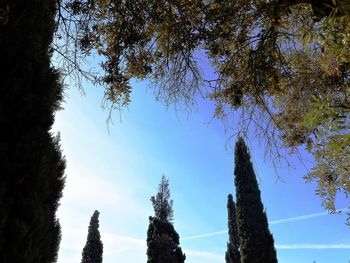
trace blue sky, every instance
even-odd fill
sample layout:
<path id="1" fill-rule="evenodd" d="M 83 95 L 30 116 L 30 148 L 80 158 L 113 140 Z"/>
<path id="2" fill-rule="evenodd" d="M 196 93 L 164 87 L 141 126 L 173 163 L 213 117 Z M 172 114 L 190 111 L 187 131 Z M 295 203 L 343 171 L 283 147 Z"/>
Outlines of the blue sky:
<path id="1" fill-rule="evenodd" d="M 104 263 L 120 262 L 146 263 L 146 234 L 148 226 L 148 217 L 154 213 L 149 198 L 155 194 L 162 174 L 169 178 L 172 198 L 174 202 L 174 225 L 180 236 L 181 247 L 186 254 L 188 263 L 224 263 L 227 238 L 227 215 L 226 204 L 228 192 L 234 195 L 233 172 L 233 154 L 228 142 L 229 133 L 225 133 L 222 123 L 212 119 L 213 104 L 201 100 L 191 113 L 176 111 L 171 107 L 167 109 L 160 103 L 155 102 L 151 88 L 147 89 L 145 83 L 133 83 L 132 101 L 129 107 L 120 113 L 113 112 L 113 124 L 107 126 L 106 121 L 108 113 L 101 108 L 102 90 L 92 87 L 86 87 L 86 96 L 81 96 L 78 90 L 72 88 L 66 91 L 66 101 L 63 106 L 64 110 L 57 113 L 54 131 L 60 131 L 62 148 L 67 160 L 66 185 L 58 214 L 62 228 L 62 238 L 58 261 L 60 263 L 80 262 L 82 249 L 85 245 L 89 220 L 95 208 L 100 211 L 100 229 L 104 250 Z M 302 177 L 307 171 L 295 157 L 290 157 L 295 169 L 279 168 L 279 180 L 271 163 L 264 160 L 264 150 L 258 142 L 253 140 L 249 144 L 271 230 L 275 239 L 279 263 L 346 263 L 350 261 L 350 246 L 349 227 L 345 226 L 345 215 L 327 215 L 320 204 L 320 199 L 314 194 L 315 186 L 304 182 Z M 338 209 L 347 207 L 349 201 L 341 197 L 337 204 Z M 306 165 L 312 166 L 312 162 Z"/>

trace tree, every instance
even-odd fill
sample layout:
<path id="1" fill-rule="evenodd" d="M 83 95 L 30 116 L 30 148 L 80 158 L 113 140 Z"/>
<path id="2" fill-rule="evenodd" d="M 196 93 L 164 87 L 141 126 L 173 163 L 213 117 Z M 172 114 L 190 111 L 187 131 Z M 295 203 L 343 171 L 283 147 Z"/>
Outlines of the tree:
<path id="1" fill-rule="evenodd" d="M 59 72 L 50 65 L 52 51 L 50 47 L 56 25 L 54 20 L 57 9 L 56 1 L 52 0 L 15 1 L 5 0 L 0 2 L 0 51 L 1 61 L 4 66 L 0 72 L 1 85 L 0 108 L 0 215 L 0 262 L 44 263 L 55 262 L 61 236 L 60 227 L 56 214 L 64 183 L 64 176 L 65 162 L 60 149 L 59 136 L 54 136 L 50 130 L 54 121 L 54 114 L 60 107 L 63 89 L 60 78 Z"/>
<path id="2" fill-rule="evenodd" d="M 155 213 L 155 217 L 149 217 L 149 227 L 147 233 L 147 256 L 148 258 L 147 263 L 162 263 L 166 262 L 173 263 L 183 263 L 186 257 L 185 257 L 179 244 L 179 235 L 175 230 L 172 221 L 173 212 L 172 207 L 172 201 L 170 198 L 169 181 L 163 174 L 156 197 L 152 196 L 151 200 L 154 208 Z"/>
<path id="3" fill-rule="evenodd" d="M 76 72 L 78 76 L 84 75 L 105 88 L 105 103 L 111 108 L 119 109 L 130 102 L 130 79 L 149 79 L 154 89 L 156 98 L 168 104 L 181 102 L 190 107 L 199 95 L 213 100 L 216 105 L 215 116 L 225 121 L 228 115 L 236 112 L 237 129 L 233 133 L 258 135 L 264 139 L 267 153 L 275 162 L 286 156 L 279 150 L 285 146 L 295 153 L 302 144 L 315 156 L 316 166 L 305 179 L 319 183 L 317 192 L 321 197 L 324 205 L 328 210 L 335 211 L 335 195 L 340 191 L 350 195 L 350 181 L 347 175 L 350 168 L 350 142 L 349 129 L 350 107 L 349 95 L 350 55 L 350 5 L 348 0 L 280 0 L 268 1 L 258 0 L 162 1 L 138 0 L 134 1 L 70 0 L 61 3 L 61 11 L 57 18 L 59 24 L 55 49 L 61 56 L 63 65 L 70 65 L 68 73 Z M 97 53 L 104 57 L 101 63 L 102 73 L 84 72 L 78 61 Z M 203 56 L 208 60 L 216 73 L 214 77 L 201 74 L 201 60 Z M 74 53 L 69 53 L 73 46 Z"/>
<path id="4" fill-rule="evenodd" d="M 157 217 L 149 217 L 149 227 L 147 233 L 147 256 L 148 258 L 147 263 L 162 263 L 166 262 L 173 263 L 181 263 L 185 262 L 185 257 L 179 244 L 179 236 L 175 230 L 173 224 L 167 221 L 162 220 Z"/>
<path id="5" fill-rule="evenodd" d="M 171 222 L 173 218 L 173 211 L 172 206 L 174 201 L 170 199 L 170 195 L 169 182 L 167 178 L 163 175 L 161 179 L 161 181 L 158 188 L 158 192 L 156 196 L 152 196 L 150 200 L 151 200 L 155 212 L 155 216 L 161 220 Z"/>
<path id="6" fill-rule="evenodd" d="M 100 233 L 98 229 L 99 227 L 99 222 L 98 218 L 100 213 L 98 212 L 100 211 L 95 210 L 91 218 L 89 227 L 88 232 L 87 241 L 85 247 L 83 248 L 82 257 L 81 263 L 102 263 L 103 245 L 101 241 Z"/>
<path id="7" fill-rule="evenodd" d="M 243 139 L 239 137 L 235 147 L 235 166 L 234 173 L 235 177 L 237 220 L 238 233 L 240 240 L 241 263 L 277 263 L 277 260 L 273 237 L 268 228 L 268 223 L 266 214 L 261 201 L 260 192 L 252 164 L 250 160 L 250 155 Z"/>
<path id="8" fill-rule="evenodd" d="M 240 254 L 239 250 L 240 242 L 237 229 L 236 216 L 236 205 L 231 194 L 229 194 L 228 197 L 227 207 L 228 211 L 228 227 L 229 241 L 227 244 L 227 250 L 225 255 L 226 263 L 240 263 Z"/>

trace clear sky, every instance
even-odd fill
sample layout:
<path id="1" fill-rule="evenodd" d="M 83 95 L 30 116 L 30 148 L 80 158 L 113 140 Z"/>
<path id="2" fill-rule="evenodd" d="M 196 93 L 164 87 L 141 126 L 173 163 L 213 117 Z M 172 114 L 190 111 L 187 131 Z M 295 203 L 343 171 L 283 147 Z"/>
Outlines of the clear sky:
<path id="1" fill-rule="evenodd" d="M 229 134 L 225 134 L 223 126 L 220 122 L 212 119 L 213 105 L 202 100 L 191 113 L 176 111 L 172 108 L 166 109 L 162 104 L 155 102 L 151 88 L 147 90 L 144 83 L 133 83 L 134 89 L 130 106 L 121 113 L 113 112 L 113 123 L 107 127 L 106 120 L 109 112 L 101 110 L 102 90 L 92 87 L 86 87 L 87 96 L 83 96 L 75 89 L 66 90 L 66 99 L 63 110 L 57 114 L 53 131 L 60 131 L 62 148 L 67 160 L 66 183 L 58 214 L 62 228 L 62 237 L 58 263 L 75 263 L 81 261 L 81 253 L 86 241 L 87 231 L 90 219 L 95 209 L 100 210 L 100 232 L 104 246 L 103 263 L 146 263 L 146 234 L 148 226 L 148 219 L 153 213 L 150 197 L 156 193 L 162 173 L 169 177 L 171 194 L 174 201 L 174 226 L 180 236 L 180 244 L 187 257 L 186 263 L 224 263 L 227 238 L 227 212 L 226 205 L 228 192 L 235 195 L 233 180 L 233 151 L 228 142 Z M 274 236 L 279 263 L 350 263 L 350 244 L 349 227 L 345 226 L 345 215 L 327 215 L 320 204 L 320 199 L 314 194 L 315 186 L 304 182 L 302 177 L 307 171 L 295 158 L 291 159 L 295 169 L 278 168 L 280 179 L 279 181 L 271 163 L 264 160 L 264 149 L 255 141 L 250 141 L 249 145 L 262 194 L 262 198 L 270 223 L 270 229 Z M 348 207 L 348 201 L 340 197 L 336 208 Z M 233 147 L 235 142 L 231 141 Z"/>

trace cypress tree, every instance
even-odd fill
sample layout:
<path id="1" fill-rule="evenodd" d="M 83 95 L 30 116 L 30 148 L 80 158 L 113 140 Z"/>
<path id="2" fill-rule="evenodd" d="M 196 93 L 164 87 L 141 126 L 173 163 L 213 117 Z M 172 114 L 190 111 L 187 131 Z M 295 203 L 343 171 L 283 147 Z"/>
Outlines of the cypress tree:
<path id="1" fill-rule="evenodd" d="M 170 193 L 168 180 L 163 175 L 156 197 L 152 196 L 151 199 L 155 212 L 155 217 L 149 217 L 149 227 L 147 233 L 147 256 L 148 258 L 147 263 L 183 263 L 186 257 L 185 257 L 179 244 L 179 235 L 175 230 L 172 221 L 173 212 L 172 205 L 172 200 L 170 200 Z"/>
<path id="2" fill-rule="evenodd" d="M 228 227 L 229 241 L 227 244 L 227 250 L 225 255 L 226 263 L 240 263 L 240 256 L 239 247 L 240 243 L 238 234 L 237 230 L 236 217 L 236 207 L 235 203 L 231 194 L 229 194 L 228 197 L 227 205 L 228 213 Z"/>
<path id="3" fill-rule="evenodd" d="M 0 4 L 0 53 L 2 68 L 0 72 L 0 206 L 0 263 L 48 263 L 56 260 L 60 237 L 60 227 L 55 215 L 64 184 L 64 176 L 65 162 L 60 150 L 59 138 L 52 135 L 50 130 L 54 121 L 54 112 L 59 109 L 62 98 L 62 87 L 58 72 L 50 66 L 50 46 L 55 28 L 56 0 L 2 0 Z"/>
<path id="4" fill-rule="evenodd" d="M 102 263 L 103 245 L 100 238 L 100 233 L 98 229 L 99 227 L 99 222 L 98 218 L 100 213 L 96 210 L 93 214 L 91 218 L 90 223 L 88 230 L 87 242 L 86 243 L 85 247 L 83 248 L 82 257 L 81 263 Z"/>
<path id="5" fill-rule="evenodd" d="M 152 196 L 150 200 L 151 200 L 155 212 L 155 216 L 164 221 L 168 221 L 171 222 L 173 218 L 173 210 L 172 208 L 173 200 L 170 199 L 170 195 L 169 182 L 167 178 L 163 175 L 161 181 L 159 185 L 158 192 L 156 196 Z"/>
<path id="6" fill-rule="evenodd" d="M 147 263 L 184 263 L 186 256 L 182 253 L 182 249 L 179 245 L 179 235 L 175 230 L 173 224 L 167 221 L 162 220 L 157 217 L 149 217 L 149 227 L 147 233 L 147 256 L 148 258 Z"/>
<path id="7" fill-rule="evenodd" d="M 240 239 L 240 243 L 241 263 L 277 263 L 277 260 L 273 237 L 268 228 L 268 223 L 266 214 L 261 201 L 260 192 L 253 167 L 250 159 L 250 155 L 243 139 L 239 137 L 235 149 L 235 169 L 234 169 L 236 193 L 237 222 L 238 232 Z"/>

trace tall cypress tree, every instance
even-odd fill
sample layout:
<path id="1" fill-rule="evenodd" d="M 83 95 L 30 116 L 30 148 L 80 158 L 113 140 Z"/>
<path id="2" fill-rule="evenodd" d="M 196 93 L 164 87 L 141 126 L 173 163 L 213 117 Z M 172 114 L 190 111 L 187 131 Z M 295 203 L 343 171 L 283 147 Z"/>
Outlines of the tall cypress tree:
<path id="1" fill-rule="evenodd" d="M 179 244 L 179 235 L 175 230 L 172 221 L 173 210 L 172 207 L 172 200 L 170 200 L 170 193 L 168 180 L 163 175 L 156 197 L 152 196 L 151 199 L 155 212 L 155 217 L 149 217 L 149 227 L 147 233 L 147 256 L 148 258 L 147 263 L 183 263 L 186 257 L 185 257 Z"/>
<path id="2" fill-rule="evenodd" d="M 151 200 L 155 212 L 155 216 L 164 221 L 168 221 L 171 222 L 173 218 L 173 210 L 172 208 L 173 200 L 170 199 L 170 195 L 169 182 L 167 178 L 163 175 L 161 179 L 161 181 L 158 188 L 158 192 L 156 196 L 152 196 L 150 200 Z"/>
<path id="3" fill-rule="evenodd" d="M 235 169 L 234 169 L 236 193 L 237 222 L 238 232 L 240 239 L 240 243 L 241 263 L 277 263 L 277 260 L 273 237 L 268 228 L 268 223 L 266 214 L 261 201 L 260 192 L 253 167 L 250 159 L 250 155 L 243 139 L 239 137 L 235 149 Z"/>
<path id="4" fill-rule="evenodd" d="M 182 249 L 179 245 L 179 235 L 175 230 L 173 224 L 167 221 L 162 220 L 157 217 L 149 217 L 149 227 L 147 233 L 147 254 L 148 258 L 147 263 L 184 263 L 186 256 L 182 253 Z"/>
<path id="5" fill-rule="evenodd" d="M 100 238 L 100 233 L 98 229 L 99 227 L 99 223 L 98 216 L 99 218 L 99 213 L 96 209 L 93 214 L 91 218 L 89 227 L 88 232 L 87 241 L 85 247 L 83 248 L 82 257 L 81 263 L 102 263 L 103 245 Z"/>
<path id="6" fill-rule="evenodd" d="M 226 263 L 240 263 L 240 256 L 239 247 L 240 243 L 237 229 L 236 218 L 236 207 L 235 203 L 231 194 L 229 194 L 228 197 L 227 205 L 228 213 L 228 227 L 229 241 L 227 244 L 227 250 L 225 255 Z"/>
<path id="7" fill-rule="evenodd" d="M 0 5 L 0 53 L 2 68 L 0 72 L 0 198 L 0 262 L 5 263 L 15 262 L 28 263 L 47 263 L 56 261 L 58 247 L 60 239 L 60 227 L 55 215 L 64 184 L 64 176 L 65 162 L 60 152 L 59 138 L 52 135 L 50 130 L 54 120 L 54 114 L 59 108 L 62 97 L 62 89 L 58 72 L 50 66 L 50 46 L 55 28 L 56 0 L 1 0 Z"/>

